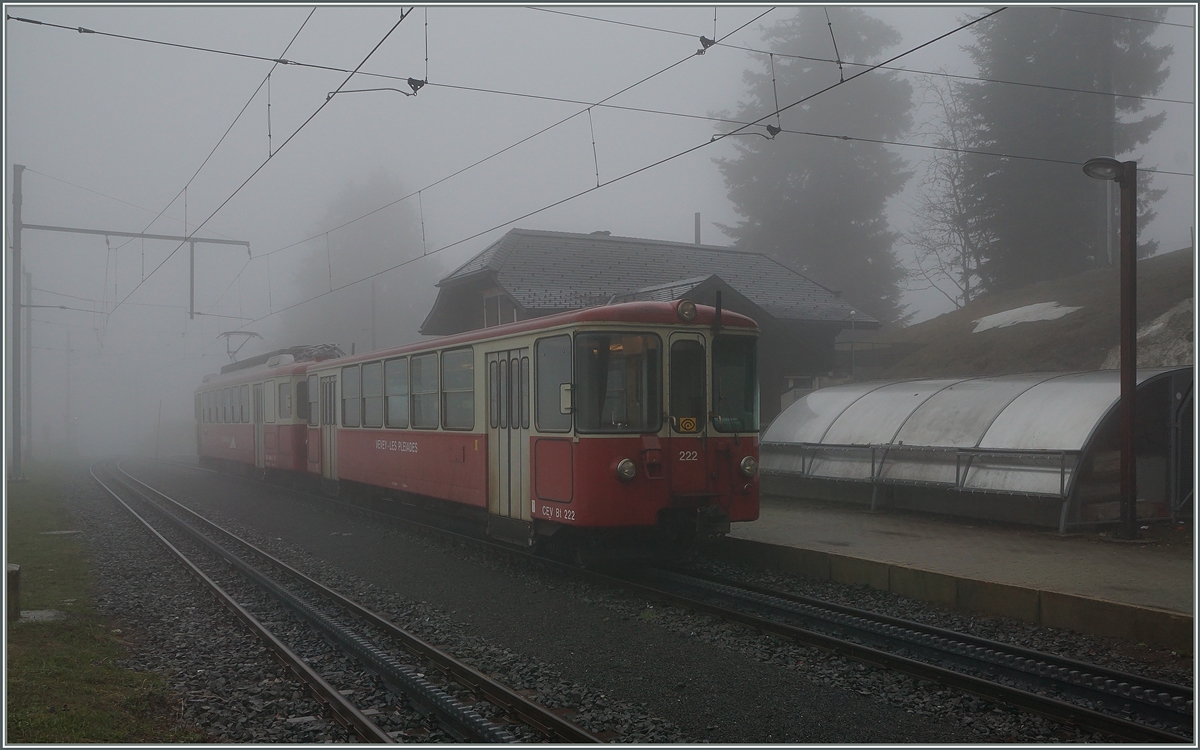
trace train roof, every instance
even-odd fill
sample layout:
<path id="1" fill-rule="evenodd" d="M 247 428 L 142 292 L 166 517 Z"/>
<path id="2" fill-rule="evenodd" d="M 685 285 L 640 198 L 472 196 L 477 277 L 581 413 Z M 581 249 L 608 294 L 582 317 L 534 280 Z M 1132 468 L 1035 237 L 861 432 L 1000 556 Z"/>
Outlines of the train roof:
<path id="1" fill-rule="evenodd" d="M 236 370 L 228 373 L 214 373 L 206 375 L 197 390 L 207 390 L 213 388 L 252 382 L 266 378 L 285 377 L 296 375 L 304 375 L 310 366 L 326 360 L 314 361 L 293 362 L 268 368 L 264 365 L 254 366 Z"/>
<path id="2" fill-rule="evenodd" d="M 348 356 L 323 358 L 267 367 L 268 358 L 278 353 L 270 353 L 243 362 L 253 362 L 238 368 L 224 368 L 222 374 L 207 375 L 199 390 L 251 382 L 266 378 L 302 375 L 314 367 L 349 364 L 433 349 L 451 347 L 504 336 L 580 324 L 629 323 L 648 325 L 678 325 L 682 323 L 677 313 L 680 302 L 640 301 L 616 304 L 569 311 L 442 337 L 434 337 L 410 344 Z M 757 323 L 747 316 L 727 310 L 722 310 L 721 327 L 758 331 Z M 697 315 L 689 325 L 698 328 L 712 327 L 716 319 L 715 307 L 696 304 Z"/>
<path id="3" fill-rule="evenodd" d="M 642 301 L 600 306 L 564 312 L 430 339 L 387 349 L 368 352 L 336 360 L 336 365 L 349 364 L 433 349 L 438 349 L 468 344 L 499 337 L 573 325 L 614 323 L 652 325 L 679 325 L 683 323 L 676 312 L 681 300 L 668 302 Z M 754 320 L 744 315 L 727 310 L 722 310 L 721 327 L 758 331 L 758 325 Z M 716 317 L 715 307 L 696 304 L 697 315 L 688 325 L 697 328 L 713 327 Z M 312 365 L 333 365 L 333 359 Z"/>

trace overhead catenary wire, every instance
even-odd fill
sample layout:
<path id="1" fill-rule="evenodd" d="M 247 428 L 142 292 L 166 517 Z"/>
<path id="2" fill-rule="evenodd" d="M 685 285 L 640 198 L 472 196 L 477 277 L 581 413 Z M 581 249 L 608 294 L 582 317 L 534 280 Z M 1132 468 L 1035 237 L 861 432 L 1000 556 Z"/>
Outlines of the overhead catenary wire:
<path id="1" fill-rule="evenodd" d="M 844 67 L 837 44 L 827 7 L 825 7 L 824 11 L 834 48 L 836 61 L 839 71 L 839 78 L 844 80 Z"/>
<path id="2" fill-rule="evenodd" d="M 592 187 L 583 190 L 435 249 L 430 255 L 446 250 L 553 208 L 617 182 L 624 180 L 709 146 L 718 140 L 709 140 L 690 147 Z M 873 67 L 817 91 L 773 112 L 768 113 L 738 129 L 740 131 L 793 107 L 798 106 L 830 90 L 846 84 L 870 72 L 881 65 L 892 62 L 915 52 L 963 30 L 1006 9 L 1001 7 L 899 54 Z M 390 267 L 343 284 L 335 288 L 270 312 L 251 322 L 256 323 L 278 314 L 325 297 L 331 294 L 406 266 L 427 256 L 415 256 Z"/>
<path id="3" fill-rule="evenodd" d="M 1184 104 L 1193 104 L 1187 101 L 1153 97 L 1135 96 L 1081 89 L 1075 89 L 1068 87 L 1058 87 L 1041 84 L 1034 84 L 983 78 L 950 74 L 944 72 L 922 71 L 899 68 L 889 68 L 885 68 L 907 73 L 917 73 L 929 75 L 935 75 L 966 80 L 972 80 L 1045 89 L 1075 92 L 1080 93 L 1139 99 L 1149 101 L 1157 101 Z M 560 101 L 585 104 L 590 108 L 598 106 L 637 111 L 642 111 L 666 114 L 677 114 L 675 113 L 664 113 L 642 108 L 621 107 L 617 105 L 611 105 L 607 103 L 611 97 L 600 102 L 584 102 L 577 100 L 571 100 L 559 97 L 551 97 L 510 92 L 473 87 L 459 86 L 447 84 L 433 84 L 439 87 L 471 91 L 480 91 L 497 94 L 540 99 L 554 101 Z M 536 10 L 540 10 L 592 20 L 618 24 L 625 26 L 631 26 L 666 33 L 678 34 L 691 37 L 692 35 L 681 32 L 676 32 L 664 29 L 636 24 L 632 24 L 578 14 L 539 8 L 532 8 Z M 840 53 L 837 60 L 826 60 L 822 58 L 818 58 L 769 52 L 741 46 L 728 44 L 722 41 L 733 33 L 732 32 L 721 39 L 715 39 L 713 43 L 737 49 L 768 55 L 778 55 L 782 57 L 819 61 L 836 62 L 841 66 Z M 190 49 L 197 49 L 208 52 L 224 53 L 222 51 L 188 45 L 180 45 L 133 37 L 105 33 L 104 35 L 114 36 L 118 38 L 165 44 L 169 46 L 180 46 Z M 255 56 L 249 56 L 258 59 L 270 59 L 277 64 L 287 64 L 333 70 L 345 70 L 324 66 L 317 66 L 286 60 L 281 54 L 280 58 L 270 58 Z M 441 181 L 457 175 L 503 153 L 507 148 L 496 153 L 448 176 Z M 57 28 L 75 30 L 70 27 L 53 24 L 45 24 L 27 19 L 22 19 L 9 16 L 15 20 L 21 20 L 42 25 L 47 25 Z M 271 252 L 277 252 L 309 241 L 320 235 L 315 235 Z M 391 76 L 362 72 L 362 75 L 404 80 L 403 76 Z M 529 137 L 534 137 L 572 118 L 568 117 Z M 399 199 L 376 210 L 378 211 L 412 197 L 411 193 Z M 742 25 L 737 31 L 761 17 L 764 13 L 747 23 Z M 509 147 L 510 148 L 517 146 L 529 139 L 527 138 Z M 421 189 L 425 190 L 440 183 L 436 182 Z M 349 223 L 365 218 L 371 214 L 367 214 L 354 220 Z M 238 56 L 247 57 L 240 53 L 228 53 Z M 855 65 L 867 65 L 863 63 L 845 63 Z M 339 229 L 346 225 L 341 225 L 333 230 Z M 836 52 L 836 38 L 834 40 Z M 832 28 L 830 24 L 831 35 L 832 37 Z"/>
<path id="4" fill-rule="evenodd" d="M 150 209 L 85 186 L 80 185 L 26 166 L 25 172 L 39 175 L 46 178 L 113 201 L 119 203 L 129 206 L 148 213 L 158 213 L 154 209 Z M 227 239 L 231 238 L 218 232 L 210 230 L 214 234 L 218 235 Z M 171 217 L 167 217 L 174 221 L 178 222 L 181 220 Z"/>
<path id="5" fill-rule="evenodd" d="M 804 135 L 809 135 L 823 137 L 835 137 L 844 140 L 868 140 L 866 139 L 860 139 L 843 136 L 835 136 L 828 134 L 811 133 L 800 131 L 787 131 Z M 896 145 L 905 145 L 926 148 L 928 147 L 920 144 L 908 144 L 896 142 L 892 142 Z M 1023 157 L 1008 155 L 1004 155 L 1008 158 L 1023 158 Z M 775 106 L 777 110 L 775 114 L 778 122 L 779 111 L 778 110 L 778 105 Z M 598 105 L 594 104 L 591 106 L 607 106 L 605 105 Z M 501 94 L 506 92 L 497 92 Z M 1088 94 L 1093 92 L 1084 92 Z M 607 105 L 611 107 L 616 105 Z M 589 109 L 589 117 L 590 115 L 590 107 Z M 1179 174 L 1177 173 L 1169 173 L 1172 174 Z M 732 46 L 731 44 L 726 46 Z"/>
<path id="6" fill-rule="evenodd" d="M 1066 12 L 1098 16 L 1127 21 L 1149 23 L 1159 25 L 1178 27 L 1186 29 L 1195 29 L 1192 25 L 1173 22 L 1162 21 L 1125 16 L 1120 16 L 1075 8 L 1051 6 L 1051 9 Z"/>
<path id="7" fill-rule="evenodd" d="M 594 127 L 592 119 L 591 107 L 588 111 L 589 129 L 591 134 L 591 138 L 594 161 L 596 183 L 598 187 L 600 181 L 598 167 L 598 157 L 595 138 Z"/>
<path id="8" fill-rule="evenodd" d="M 944 71 L 934 71 L 886 66 L 879 68 L 897 72 L 987 83 L 1017 86 L 1073 93 L 1078 93 L 1193 106 L 1195 101 L 1140 95 L 1124 94 L 1113 92 L 998 79 L 949 73 Z M 694 39 L 695 35 L 687 32 L 629 23 L 598 17 L 552 9 L 531 7 L 530 10 L 552 13 L 598 22 L 627 26 L 661 33 L 688 37 Z M 773 55 L 783 58 L 819 62 L 838 63 L 837 59 L 792 54 L 750 47 L 718 41 L 713 45 L 764 55 Z M 843 65 L 864 67 L 871 64 L 844 60 Z"/>
<path id="9" fill-rule="evenodd" d="M 1043 89 L 1193 106 L 1193 101 L 1177 99 L 1103 91 L 953 74 L 942 71 L 884 67 L 898 72 Z M 346 73 L 349 69 L 332 66 L 306 63 L 299 61 L 206 48 L 89 30 L 88 33 L 213 53 L 273 62 L 304 68 Z M 552 13 L 584 19 L 682 36 L 694 39 L 696 35 L 679 31 L 545 8 L 529 7 L 530 10 Z M 558 101 L 579 101 L 566 99 L 485 88 L 446 84 L 429 84 L 436 87 Z M 820 62 L 839 63 L 837 59 L 774 52 L 779 57 Z M 766 55 L 773 52 L 715 40 L 712 45 Z M 8 19 L 73 31 L 78 30 L 74 27 L 42 22 L 8 15 Z M 407 81 L 407 76 L 360 71 L 361 76 Z M 843 60 L 842 65 L 865 66 L 870 64 Z M 1124 20 L 1138 21 L 1143 19 L 1129 18 Z"/>
<path id="10" fill-rule="evenodd" d="M 663 74 L 696 56 L 690 53 L 689 55 L 643 78 L 596 102 L 587 102 L 579 100 L 570 100 L 539 96 L 535 98 L 581 104 L 586 107 L 547 126 L 491 154 L 371 211 L 329 229 L 322 231 L 260 255 L 260 257 L 284 251 L 311 241 L 330 232 L 334 232 L 411 198 L 489 161 L 541 135 L 586 112 L 592 107 L 609 106 L 605 104 L 614 98 Z M 729 37 L 775 9 L 772 7 L 733 30 L 723 38 Z M 451 88 L 464 88 L 443 84 L 427 84 L 431 86 Z M 617 107 L 632 110 L 637 108 Z"/>
<path id="11" fill-rule="evenodd" d="M 261 90 L 264 84 L 269 84 L 271 74 L 294 43 L 317 9 L 313 7 L 287 45 L 279 59 L 272 60 L 273 64 L 267 75 L 254 91 L 214 146 L 181 190 L 156 215 L 141 231 L 145 232 L 179 199 L 181 195 L 185 195 L 187 189 L 208 163 Z M 270 152 L 270 103 L 268 99 L 268 139 Z M 130 239 L 120 247 L 133 241 Z M 153 41 L 139 39 L 137 41 Z M 107 36 L 110 34 L 101 34 Z"/>
<path id="12" fill-rule="evenodd" d="M 219 212 L 281 151 L 329 104 L 330 99 L 326 98 L 309 117 L 296 128 L 281 145 L 279 149 L 253 171 L 201 224 L 196 227 L 196 231 L 202 228 Z M 407 12 L 401 11 L 401 17 L 389 30 L 339 86 L 337 90 L 343 88 L 358 71 L 411 13 L 412 7 Z M 187 243 L 183 242 L 170 254 L 141 282 L 114 307 L 113 312 L 120 307 L 123 302 L 128 299 L 172 257 Z"/>

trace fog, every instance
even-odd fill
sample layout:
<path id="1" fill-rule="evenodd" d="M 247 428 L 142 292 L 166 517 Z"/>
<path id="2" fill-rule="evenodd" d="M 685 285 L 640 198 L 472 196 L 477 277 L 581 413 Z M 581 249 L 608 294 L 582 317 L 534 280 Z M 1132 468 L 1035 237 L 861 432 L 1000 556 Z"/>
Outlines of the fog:
<path id="1" fill-rule="evenodd" d="M 21 258 L 34 288 L 23 315 L 32 315 L 32 435 L 35 460 L 125 453 L 185 454 L 193 450 L 192 393 L 202 376 L 230 362 L 225 331 L 249 330 L 262 336 L 245 341 L 238 358 L 297 344 L 331 341 L 347 351 L 412 342 L 435 297 L 438 280 L 514 227 L 693 241 L 693 214 L 702 214 L 704 243 L 728 244 L 718 225 L 738 222 L 713 159 L 734 155 L 730 144 L 709 141 L 720 128 L 708 117 L 745 101 L 742 73 L 763 68 L 765 56 L 724 45 L 696 55 L 701 35 L 761 50 L 761 28 L 788 15 L 788 7 L 702 7 L 417 7 L 389 34 L 406 7 L 141 7 L 6 5 L 8 15 L 44 23 L 5 22 L 5 244 L 12 246 L 13 165 L 23 165 L 23 223 L 240 240 L 251 246 L 196 245 L 194 318 L 189 316 L 189 247 L 179 242 L 24 230 Z M 1189 245 L 1195 222 L 1195 119 L 1192 105 L 1150 103 L 1147 113 L 1166 111 L 1165 125 L 1132 159 L 1189 176 L 1159 176 L 1154 186 L 1168 190 L 1145 234 L 1167 252 Z M 899 54 L 987 12 L 983 7 L 886 7 L 867 10 L 900 30 Z M 1170 76 L 1159 97 L 1195 101 L 1194 7 L 1173 7 L 1162 25 L 1151 42 L 1173 45 Z M 964 31 L 897 62 L 914 69 L 971 74 Z M 940 295 L 913 291 L 905 299 L 918 321 L 948 310 Z M 10 392 L 12 249 L 5 265 L 6 394 Z M 908 189 L 889 205 L 893 229 L 909 227 Z M 915 171 L 927 154 L 918 148 L 894 145 Z M 918 111 L 909 143 L 922 143 L 926 112 Z M 11 438 L 10 398 L 5 395 L 6 435 Z M 413 96 L 407 78 L 429 81 Z M 590 107 L 636 83 L 607 105 Z M 809 54 L 831 57 L 832 46 Z"/>

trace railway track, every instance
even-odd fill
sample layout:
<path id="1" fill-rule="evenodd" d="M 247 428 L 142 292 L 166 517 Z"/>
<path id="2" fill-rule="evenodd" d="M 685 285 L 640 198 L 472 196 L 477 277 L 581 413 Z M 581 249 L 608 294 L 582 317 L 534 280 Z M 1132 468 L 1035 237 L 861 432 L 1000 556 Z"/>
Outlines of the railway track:
<path id="1" fill-rule="evenodd" d="M 646 570 L 617 573 L 583 569 L 432 525 L 427 520 L 380 512 L 340 499 L 320 498 L 362 513 L 407 522 L 427 531 L 660 602 L 712 616 L 846 656 L 854 660 L 956 688 L 990 701 L 1006 704 L 1059 723 L 1136 742 L 1192 743 L 1194 715 L 1193 689 L 1079 661 L 813 599 L 678 570 Z"/>
<path id="2" fill-rule="evenodd" d="M 1006 703 L 1056 721 L 1138 742 L 1189 742 L 1193 718 L 1193 692 L 1190 688 L 974 636 L 754 586 L 676 570 L 649 570 L 614 577 L 624 585 L 647 596 L 843 654 L 851 658 L 958 688 L 991 701 Z"/>
<path id="3" fill-rule="evenodd" d="M 510 722 L 518 722 L 534 729 L 543 739 L 561 743 L 601 742 L 595 736 L 344 596 L 296 570 L 116 467 L 93 465 L 92 477 L 162 543 L 200 582 L 247 625 L 289 667 L 336 719 L 364 742 L 395 742 L 309 665 L 244 606 L 236 601 L 195 561 L 167 538 L 182 534 L 271 595 L 280 604 L 312 625 L 321 635 L 385 681 L 394 690 L 404 695 L 414 707 L 460 741 L 473 743 L 514 742 L 519 738 L 507 727 L 486 718 L 442 687 L 449 683 L 498 707 Z M 125 500 L 149 509 L 172 527 L 165 535 Z M 404 650 L 417 665 L 405 664 L 385 643 L 389 641 Z M 439 672 L 441 686 L 425 676 L 426 670 Z M 257 559 L 257 566 L 245 558 Z"/>

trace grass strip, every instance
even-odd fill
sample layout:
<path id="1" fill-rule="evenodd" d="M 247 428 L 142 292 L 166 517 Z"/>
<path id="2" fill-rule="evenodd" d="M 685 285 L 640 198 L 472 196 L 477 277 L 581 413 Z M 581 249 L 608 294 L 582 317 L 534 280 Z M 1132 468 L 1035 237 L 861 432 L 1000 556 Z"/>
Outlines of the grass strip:
<path id="1" fill-rule="evenodd" d="M 98 612 L 89 594 L 92 581 L 86 547 L 80 534 L 46 534 L 74 530 L 56 478 L 73 470 L 68 467 L 36 466 L 29 472 L 30 480 L 7 484 L 7 562 L 20 564 L 20 600 L 22 612 L 56 610 L 65 616 L 56 620 L 23 620 L 7 623 L 7 654 L 6 743 L 127 743 L 204 742 L 205 735 L 180 721 L 180 701 L 170 694 L 161 675 L 135 672 L 115 665 L 128 654 L 121 628 Z"/>

